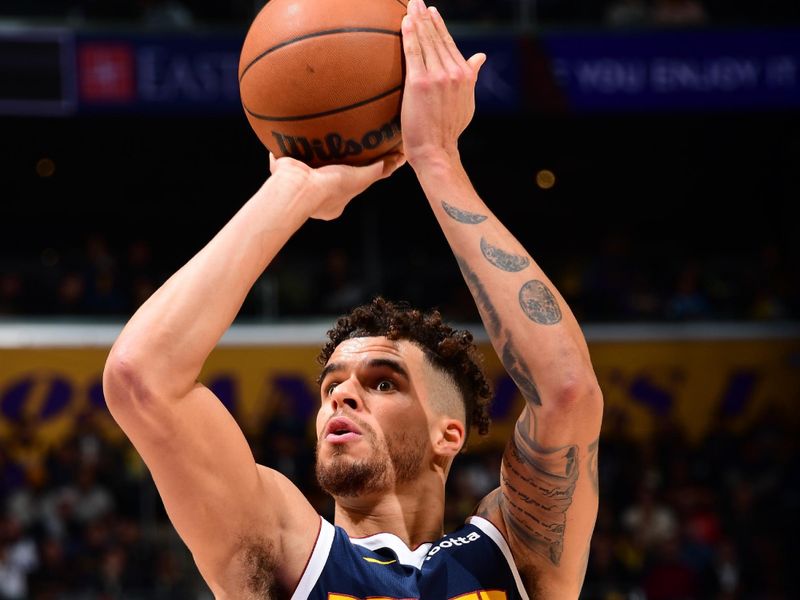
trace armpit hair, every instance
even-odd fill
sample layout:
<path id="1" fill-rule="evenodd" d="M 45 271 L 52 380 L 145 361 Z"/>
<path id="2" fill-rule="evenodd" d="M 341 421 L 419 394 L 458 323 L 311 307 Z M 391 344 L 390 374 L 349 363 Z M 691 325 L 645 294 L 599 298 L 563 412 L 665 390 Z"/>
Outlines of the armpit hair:
<path id="1" fill-rule="evenodd" d="M 238 559 L 238 569 L 243 579 L 242 588 L 246 598 L 270 600 L 277 600 L 284 597 L 281 593 L 275 577 L 275 573 L 277 569 L 277 562 L 273 541 L 261 538 L 245 538 L 241 541 Z"/>

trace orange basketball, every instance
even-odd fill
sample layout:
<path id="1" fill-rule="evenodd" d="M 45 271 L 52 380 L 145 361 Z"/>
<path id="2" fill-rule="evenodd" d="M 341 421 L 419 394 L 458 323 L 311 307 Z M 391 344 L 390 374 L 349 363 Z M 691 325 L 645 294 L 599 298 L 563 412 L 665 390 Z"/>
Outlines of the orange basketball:
<path id="1" fill-rule="evenodd" d="M 239 86 L 245 114 L 261 142 L 277 157 L 289 155 L 313 166 L 335 163 L 367 164 L 400 145 L 400 105 L 404 78 L 402 45 L 400 27 L 406 11 L 406 0 L 270 0 L 253 20 L 244 42 L 239 63 Z"/>

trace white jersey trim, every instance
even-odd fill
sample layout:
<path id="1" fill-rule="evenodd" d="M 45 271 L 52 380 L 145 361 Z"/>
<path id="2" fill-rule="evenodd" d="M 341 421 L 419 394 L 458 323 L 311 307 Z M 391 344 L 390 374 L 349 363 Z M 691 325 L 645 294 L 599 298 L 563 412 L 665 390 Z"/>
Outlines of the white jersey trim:
<path id="1" fill-rule="evenodd" d="M 334 538 L 335 532 L 335 527 L 320 516 L 321 525 L 318 537 L 308 563 L 299 583 L 290 600 L 307 600 L 318 580 L 328 559 Z"/>
<path id="2" fill-rule="evenodd" d="M 501 532 L 497 529 L 495 525 L 486 519 L 478 516 L 473 516 L 468 519 L 469 523 L 475 526 L 487 535 L 498 546 L 505 558 L 515 580 L 520 597 L 524 600 L 529 600 L 529 597 L 524 587 L 509 546 Z"/>
<path id="3" fill-rule="evenodd" d="M 410 550 L 402 540 L 393 533 L 383 532 L 362 538 L 349 538 L 351 543 L 373 551 L 385 548 L 389 548 L 397 555 L 399 563 L 407 566 L 411 566 L 420 569 L 433 543 L 424 543 L 414 550 Z"/>

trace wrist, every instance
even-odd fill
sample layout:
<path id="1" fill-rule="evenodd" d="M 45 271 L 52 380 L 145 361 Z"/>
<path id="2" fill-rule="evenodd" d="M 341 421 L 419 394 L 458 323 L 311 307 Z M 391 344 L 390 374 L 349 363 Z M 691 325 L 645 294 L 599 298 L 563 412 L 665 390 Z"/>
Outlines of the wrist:
<path id="1" fill-rule="evenodd" d="M 434 148 L 413 152 L 412 156 L 406 155 L 407 161 L 414 171 L 419 175 L 427 171 L 434 170 L 443 170 L 460 168 L 461 163 L 460 154 L 456 146 L 450 149 L 442 148 Z"/>
<path id="2" fill-rule="evenodd" d="M 311 171 L 306 165 L 284 164 L 277 163 L 281 166 L 274 168 L 272 173 L 266 181 L 266 187 L 269 187 L 273 193 L 280 192 L 292 195 L 300 193 L 311 185 Z"/>
<path id="3" fill-rule="evenodd" d="M 438 155 L 420 163 L 413 167 L 420 183 L 426 191 L 437 189 L 441 190 L 454 187 L 465 187 L 472 188 L 469 178 L 458 156 L 444 155 Z"/>
<path id="4" fill-rule="evenodd" d="M 319 194 L 317 189 L 310 177 L 303 173 L 296 173 L 285 170 L 271 175 L 257 193 L 267 205 L 282 212 L 288 219 L 287 224 L 292 223 L 298 227 L 308 219 L 314 211 L 316 205 L 314 199 Z"/>

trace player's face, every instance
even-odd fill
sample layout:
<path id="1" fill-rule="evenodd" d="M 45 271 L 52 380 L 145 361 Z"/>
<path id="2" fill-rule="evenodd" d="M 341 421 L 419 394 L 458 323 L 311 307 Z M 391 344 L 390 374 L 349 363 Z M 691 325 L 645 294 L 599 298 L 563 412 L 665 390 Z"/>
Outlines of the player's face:
<path id="1" fill-rule="evenodd" d="M 344 341 L 336 348 L 323 371 L 321 386 L 321 405 L 316 422 L 317 438 L 317 476 L 323 488 L 334 496 L 351 497 L 380 492 L 416 478 L 424 466 L 431 447 L 429 428 L 430 413 L 424 382 L 424 356 L 419 347 L 405 340 L 391 341 L 384 337 L 363 337 Z"/>

